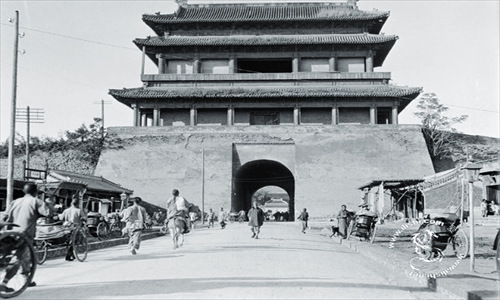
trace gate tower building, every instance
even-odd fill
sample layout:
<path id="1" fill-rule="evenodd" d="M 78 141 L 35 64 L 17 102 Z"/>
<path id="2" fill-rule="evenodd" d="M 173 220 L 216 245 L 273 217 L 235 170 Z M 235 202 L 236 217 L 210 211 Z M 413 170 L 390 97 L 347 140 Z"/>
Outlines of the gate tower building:
<path id="1" fill-rule="evenodd" d="M 422 88 L 392 85 L 390 72 L 374 72 L 383 62 L 399 37 L 380 33 L 390 12 L 360 10 L 354 0 L 341 3 L 199 4 L 181 3 L 173 14 L 145 14 L 142 20 L 155 32 L 154 36 L 134 39 L 134 44 L 159 67 L 157 74 L 141 74 L 142 87 L 109 90 L 113 97 L 133 110 L 133 127 L 110 128 L 107 147 L 96 169 L 102 175 L 119 181 L 151 198 L 164 194 L 151 190 L 157 185 L 183 189 L 196 204 L 204 197 L 208 206 L 215 208 L 222 206 L 236 211 L 250 208 L 252 194 L 262 186 L 271 185 L 282 187 L 290 195 L 290 213 L 307 206 L 311 214 L 326 215 L 344 203 L 353 206 L 360 201 L 355 187 L 376 177 L 418 178 L 434 173 L 419 126 L 398 125 L 398 114 L 421 93 Z M 201 149 L 206 155 L 205 178 L 201 178 Z M 126 144 L 120 151 L 108 146 L 119 141 Z M 143 166 L 136 176 L 130 167 L 130 163 Z M 201 195 L 199 185 L 206 180 L 205 194 Z"/>

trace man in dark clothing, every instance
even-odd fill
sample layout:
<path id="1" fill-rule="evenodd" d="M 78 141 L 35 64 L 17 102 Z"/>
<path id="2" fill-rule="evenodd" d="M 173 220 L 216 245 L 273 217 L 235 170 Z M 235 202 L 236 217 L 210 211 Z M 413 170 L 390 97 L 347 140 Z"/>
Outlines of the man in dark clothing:
<path id="1" fill-rule="evenodd" d="M 249 221 L 248 225 L 251 226 L 252 236 L 250 237 L 257 239 L 260 231 L 260 227 L 263 225 L 264 217 L 264 213 L 262 209 L 261 209 L 257 206 L 257 202 L 253 202 L 253 207 L 249 210 L 248 215 Z"/>
<path id="2" fill-rule="evenodd" d="M 299 216 L 298 219 L 301 220 L 302 226 L 302 233 L 305 233 L 306 228 L 307 229 L 309 214 L 308 215 L 307 211 L 305 207 L 302 212 Z"/>

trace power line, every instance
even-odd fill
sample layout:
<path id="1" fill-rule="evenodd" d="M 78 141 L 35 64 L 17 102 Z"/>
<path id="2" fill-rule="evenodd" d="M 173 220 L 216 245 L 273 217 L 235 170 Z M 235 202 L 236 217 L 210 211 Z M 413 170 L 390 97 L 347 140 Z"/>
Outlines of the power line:
<path id="1" fill-rule="evenodd" d="M 468 107 L 455 105 L 444 103 L 442 103 L 448 106 L 454 107 L 467 109 L 474 110 L 482 111 L 487 112 L 495 113 L 500 114 L 500 111 L 496 111 L 483 109 Z"/>
<path id="2" fill-rule="evenodd" d="M 29 30 L 35 32 L 47 34 L 60 37 L 86 42 L 100 45 L 107 46 L 124 49 L 136 51 L 136 49 L 128 47 L 122 46 L 96 41 L 89 40 L 81 38 L 74 37 L 60 34 L 47 31 L 40 30 L 26 27 L 19 27 L 26 30 Z M 0 23 L 2 25 L 8 26 L 12 27 L 13 25 L 5 23 Z"/>

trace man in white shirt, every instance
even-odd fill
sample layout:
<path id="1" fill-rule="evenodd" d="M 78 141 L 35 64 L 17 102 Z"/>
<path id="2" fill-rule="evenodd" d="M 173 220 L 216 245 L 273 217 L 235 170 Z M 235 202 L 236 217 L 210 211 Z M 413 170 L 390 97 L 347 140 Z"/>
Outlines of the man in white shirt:
<path id="1" fill-rule="evenodd" d="M 189 214 L 189 208 L 193 205 L 187 201 L 187 200 L 180 196 L 179 195 L 179 190 L 175 189 L 172 192 L 173 197 L 168 200 L 167 203 L 167 212 L 169 205 L 170 207 L 173 201 L 175 204 L 176 211 L 175 215 L 180 216 L 184 218 L 187 224 L 187 234 L 191 228 L 191 220 Z M 167 220 L 168 219 L 172 218 L 171 213 L 167 216 Z"/>
<path id="2" fill-rule="evenodd" d="M 82 222 L 81 211 L 79 207 L 79 200 L 77 195 L 73 195 L 71 205 L 70 207 L 64 210 L 60 218 L 64 223 L 64 225 L 73 228 L 73 230 L 82 227 Z M 74 259 L 73 246 L 71 242 L 68 246 L 66 257 L 66 261 L 73 261 Z"/>

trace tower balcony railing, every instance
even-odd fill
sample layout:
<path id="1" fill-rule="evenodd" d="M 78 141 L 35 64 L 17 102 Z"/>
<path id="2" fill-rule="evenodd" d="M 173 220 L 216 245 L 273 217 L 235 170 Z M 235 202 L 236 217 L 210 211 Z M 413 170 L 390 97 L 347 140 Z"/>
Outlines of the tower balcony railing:
<path id="1" fill-rule="evenodd" d="M 368 81 L 381 83 L 386 82 L 391 79 L 391 72 L 361 72 L 357 73 L 345 72 L 299 72 L 297 73 L 243 73 L 221 74 L 210 74 L 206 73 L 190 74 L 145 74 L 141 75 L 141 81 L 148 83 L 160 83 L 183 82 L 187 83 L 192 82 L 242 82 L 255 82 L 264 81 L 268 82 L 277 81 L 298 81 L 305 80 L 312 81 L 316 80 L 321 81 Z"/>

